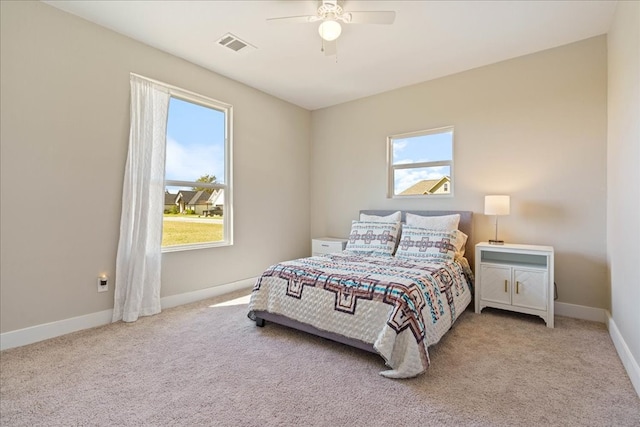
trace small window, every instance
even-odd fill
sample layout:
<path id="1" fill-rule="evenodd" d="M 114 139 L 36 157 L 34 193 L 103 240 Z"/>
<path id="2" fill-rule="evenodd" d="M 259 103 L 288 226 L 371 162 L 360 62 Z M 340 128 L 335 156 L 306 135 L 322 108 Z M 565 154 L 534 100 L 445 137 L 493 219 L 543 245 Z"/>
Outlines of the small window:
<path id="1" fill-rule="evenodd" d="M 230 150 L 231 144 L 229 136 L 231 107 L 210 99 L 172 88 L 167 121 L 165 175 L 165 196 L 162 244 L 163 251 L 181 250 L 205 247 L 228 245 L 232 243 L 231 222 Z"/>
<path id="2" fill-rule="evenodd" d="M 389 197 L 444 196 L 451 196 L 453 192 L 453 127 L 441 128 L 392 136 L 388 139 L 389 186 L 388 191 Z"/>

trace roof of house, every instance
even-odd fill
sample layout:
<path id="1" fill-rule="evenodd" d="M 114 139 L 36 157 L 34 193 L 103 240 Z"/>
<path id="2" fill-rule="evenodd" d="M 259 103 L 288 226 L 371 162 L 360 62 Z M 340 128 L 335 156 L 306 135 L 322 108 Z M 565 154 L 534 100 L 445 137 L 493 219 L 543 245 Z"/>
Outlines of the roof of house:
<path id="1" fill-rule="evenodd" d="M 207 204 L 210 194 L 202 190 L 198 191 L 188 190 L 180 190 L 177 195 L 175 200 L 178 201 L 183 200 L 186 205 L 190 205 Z"/>
<path id="2" fill-rule="evenodd" d="M 175 204 L 177 194 L 173 194 L 167 191 L 165 193 L 164 200 L 164 204 L 167 205 L 171 205 Z"/>
<path id="3" fill-rule="evenodd" d="M 447 176 L 439 179 L 423 180 L 419 181 L 415 184 L 400 193 L 400 195 L 418 195 L 431 194 L 437 190 L 444 182 L 449 182 L 450 178 Z"/>

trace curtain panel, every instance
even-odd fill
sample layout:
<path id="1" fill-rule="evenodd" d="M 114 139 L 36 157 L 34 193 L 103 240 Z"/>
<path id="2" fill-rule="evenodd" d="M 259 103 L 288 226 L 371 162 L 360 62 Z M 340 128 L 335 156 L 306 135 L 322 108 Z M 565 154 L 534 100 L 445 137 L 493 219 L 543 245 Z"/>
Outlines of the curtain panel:
<path id="1" fill-rule="evenodd" d="M 113 321 L 134 322 L 138 317 L 156 314 L 161 311 L 160 299 L 161 265 L 162 215 L 164 203 L 164 173 L 166 146 L 166 130 L 169 100 L 168 89 L 141 77 L 132 74 L 130 79 L 131 93 L 131 117 L 129 147 L 124 177 L 120 231 L 116 262 L 116 272 Z"/>

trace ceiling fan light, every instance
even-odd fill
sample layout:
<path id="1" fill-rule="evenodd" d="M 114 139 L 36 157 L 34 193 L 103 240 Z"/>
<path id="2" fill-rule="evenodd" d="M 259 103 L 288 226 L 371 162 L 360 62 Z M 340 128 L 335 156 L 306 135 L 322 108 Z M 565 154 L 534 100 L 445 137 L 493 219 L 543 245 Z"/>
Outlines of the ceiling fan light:
<path id="1" fill-rule="evenodd" d="M 318 30 L 321 37 L 322 38 L 327 41 L 332 41 L 336 39 L 340 36 L 341 32 L 341 25 L 337 21 L 331 20 L 324 20 L 320 25 Z"/>

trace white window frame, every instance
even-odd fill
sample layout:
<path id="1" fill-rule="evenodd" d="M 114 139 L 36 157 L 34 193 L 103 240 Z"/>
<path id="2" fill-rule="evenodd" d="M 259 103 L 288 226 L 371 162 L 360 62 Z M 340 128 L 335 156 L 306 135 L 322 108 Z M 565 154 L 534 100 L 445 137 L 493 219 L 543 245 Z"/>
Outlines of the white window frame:
<path id="1" fill-rule="evenodd" d="M 387 137 L 387 147 L 388 181 L 387 197 L 390 198 L 449 198 L 454 196 L 454 148 L 455 135 L 454 126 L 447 126 L 443 127 L 394 135 Z M 451 160 L 425 162 L 407 163 L 394 165 L 393 150 L 393 146 L 394 140 L 444 133 L 451 132 L 451 144 L 452 156 Z M 395 194 L 395 187 L 394 176 L 396 170 L 407 169 L 416 169 L 428 167 L 436 167 L 438 166 L 449 166 L 450 173 L 449 180 L 450 193 L 442 194 L 421 194 L 407 195 Z"/>
<path id="2" fill-rule="evenodd" d="M 166 87 L 171 97 L 202 106 L 224 112 L 225 116 L 225 161 L 224 183 L 208 183 L 172 180 L 165 180 L 165 186 L 199 187 L 224 190 L 223 233 L 223 241 L 197 243 L 162 247 L 162 252 L 173 252 L 207 248 L 229 246 L 233 245 L 233 226 L 232 163 L 232 137 L 233 109 L 231 105 L 193 92 L 160 82 L 155 82 Z"/>

